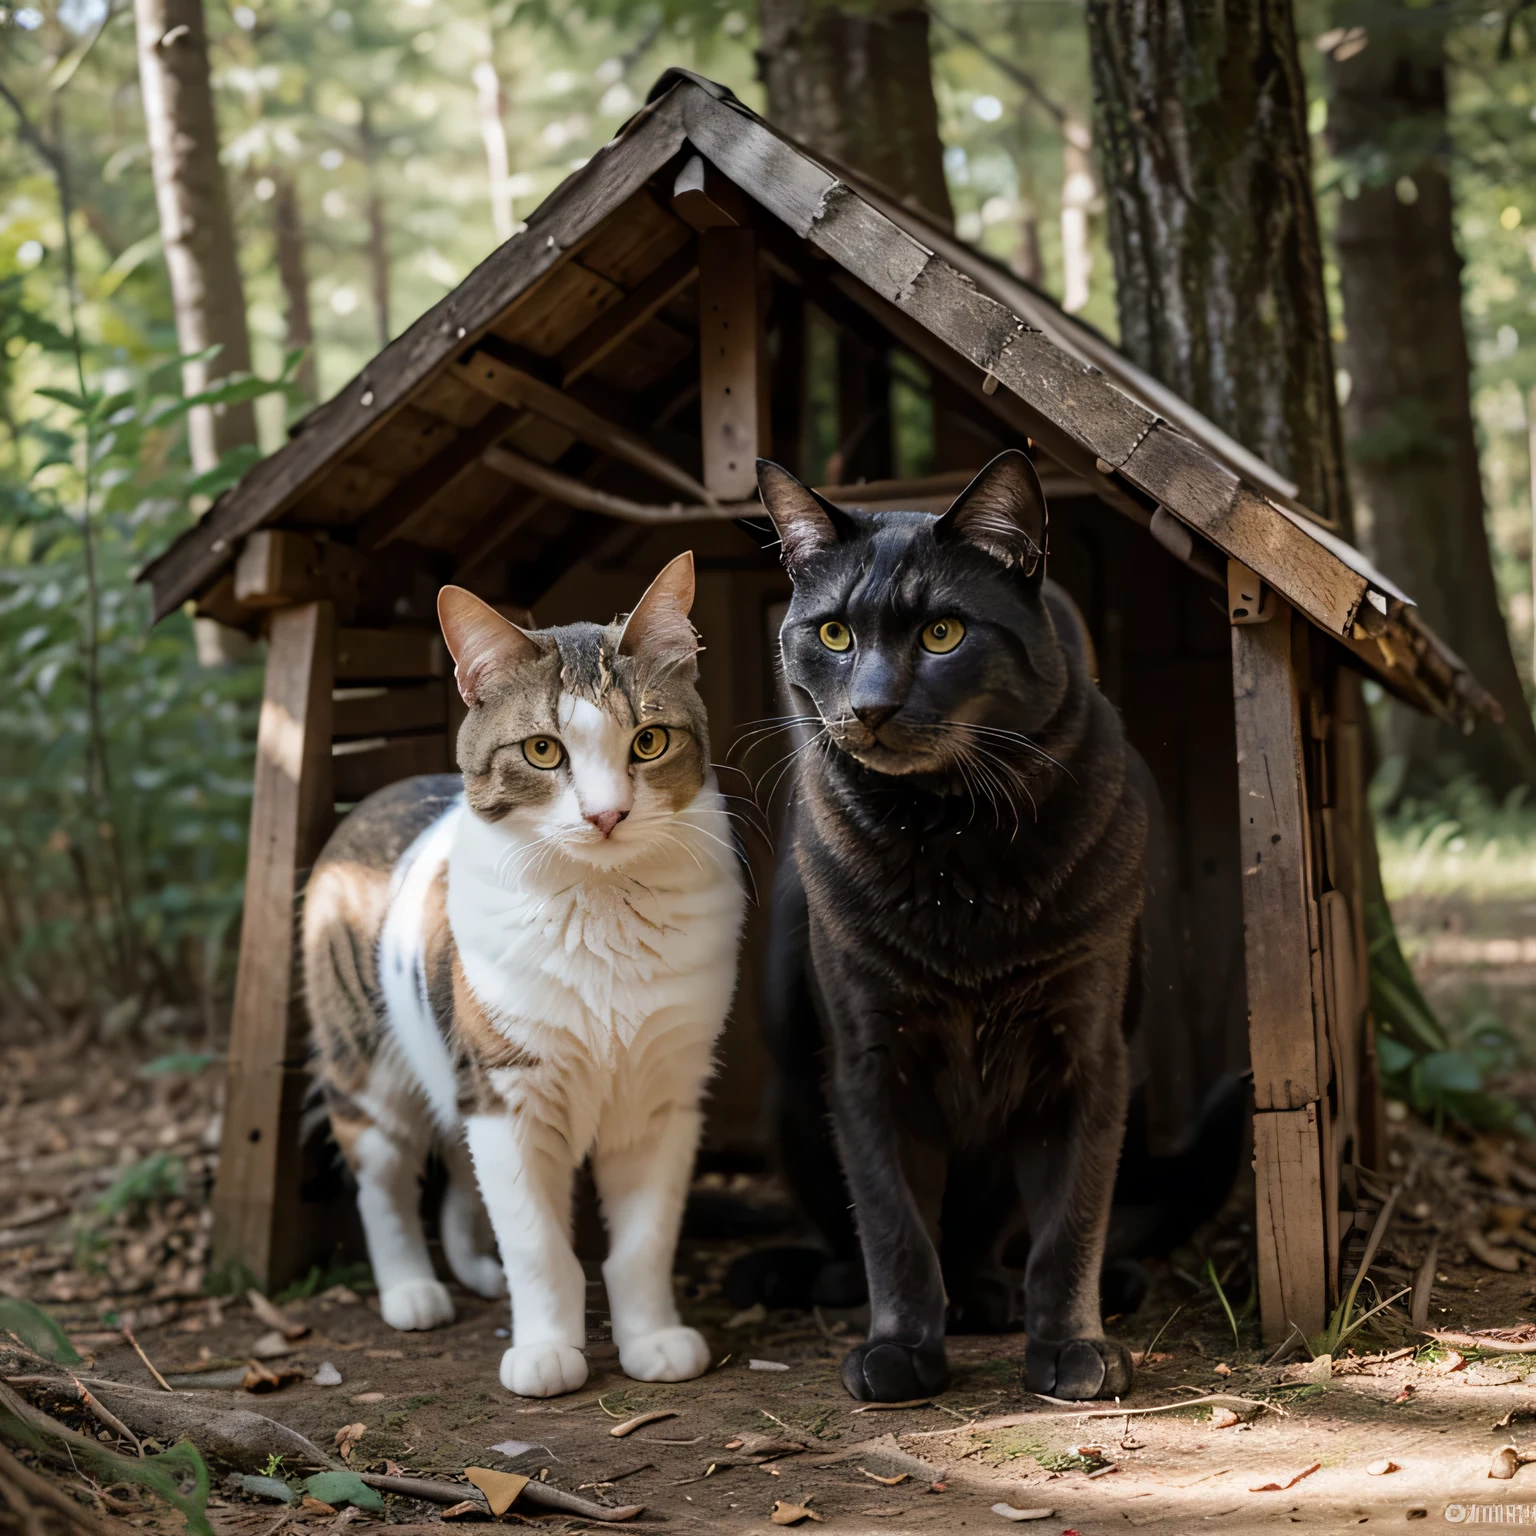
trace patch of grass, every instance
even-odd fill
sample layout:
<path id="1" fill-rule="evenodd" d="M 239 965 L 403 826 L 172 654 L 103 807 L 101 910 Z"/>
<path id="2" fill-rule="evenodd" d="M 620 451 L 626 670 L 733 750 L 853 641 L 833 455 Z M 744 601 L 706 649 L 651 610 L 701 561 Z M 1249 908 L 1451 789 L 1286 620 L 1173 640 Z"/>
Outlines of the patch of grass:
<path id="1" fill-rule="evenodd" d="M 360 1294 L 375 1291 L 371 1268 L 365 1261 L 327 1267 L 313 1266 L 304 1278 L 289 1285 L 273 1298 L 276 1304 L 283 1305 L 311 1298 L 338 1285 L 343 1285 Z"/>
<path id="2" fill-rule="evenodd" d="M 83 1269 L 100 1268 L 99 1251 L 104 1246 L 106 1229 L 122 1217 L 133 1223 L 142 1221 L 152 1206 L 162 1201 L 180 1196 L 185 1188 L 185 1166 L 182 1160 L 162 1150 L 129 1165 L 97 1199 L 88 1212 L 77 1220 L 75 1228 L 75 1263 Z"/>
<path id="3" fill-rule="evenodd" d="M 1268 1396 L 1272 1398 L 1279 1397 L 1287 1404 L 1297 1404 L 1322 1395 L 1328 1390 L 1324 1385 L 1316 1383 L 1298 1383 L 1275 1386 L 1269 1389 Z"/>

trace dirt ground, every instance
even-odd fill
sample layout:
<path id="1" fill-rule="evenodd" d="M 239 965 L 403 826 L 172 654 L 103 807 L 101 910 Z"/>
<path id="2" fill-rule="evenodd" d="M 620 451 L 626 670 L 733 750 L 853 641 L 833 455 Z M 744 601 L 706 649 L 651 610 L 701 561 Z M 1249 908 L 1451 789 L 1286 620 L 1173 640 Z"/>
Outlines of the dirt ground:
<path id="1" fill-rule="evenodd" d="M 929 1405 L 861 1410 L 842 1390 L 837 1365 L 863 1323 L 858 1314 L 733 1314 L 719 1283 L 741 1240 L 689 1239 L 677 1266 L 684 1314 L 708 1336 L 718 1365 L 700 1382 L 640 1385 L 620 1374 L 594 1266 L 589 1289 L 592 1378 L 572 1397 L 540 1404 L 513 1399 L 497 1382 L 507 1311 L 457 1290 L 458 1321 L 430 1334 L 396 1334 L 382 1325 L 362 1273 L 319 1276 L 285 1310 L 311 1330 L 266 1364 L 296 1379 L 258 1396 L 240 1385 L 265 1324 L 245 1302 L 205 1296 L 206 1198 L 216 1145 L 218 1073 L 177 1052 L 171 1036 L 82 1055 L 75 1042 L 34 1040 L 0 1046 L 0 1295 L 30 1299 L 63 1324 L 87 1360 L 77 1376 L 154 1387 L 123 1326 L 194 1412 L 238 1406 L 273 1417 L 334 1455 L 340 1429 L 363 1424 L 349 1466 L 454 1481 L 467 1465 L 521 1472 L 605 1505 L 644 1505 L 635 1527 L 768 1531 L 777 1505 L 807 1507 L 830 1531 L 899 1533 L 1005 1528 L 995 1505 L 1048 1513 L 1026 1529 L 1091 1536 L 1133 1528 L 1161 1536 L 1207 1530 L 1536 1522 L 1536 1465 L 1494 1481 L 1489 1461 L 1502 1444 L 1536 1448 L 1536 1353 L 1492 1355 L 1431 1345 L 1396 1306 L 1351 1340 L 1330 1371 L 1300 1357 L 1268 1365 L 1250 1312 L 1249 1229 L 1241 1193 L 1196 1247 L 1155 1268 L 1149 1301 L 1108 1331 L 1140 1352 L 1162 1331 L 1125 1405 L 1054 1405 L 1021 1389 L 1022 1336 L 952 1339 L 953 1386 Z M 1536 1213 L 1536 1150 L 1431 1133 L 1399 1117 L 1388 1180 L 1413 1172 L 1370 1276 L 1383 1298 L 1405 1286 L 1438 1240 L 1431 1325 L 1461 1330 L 1536 1324 L 1535 1258 L 1514 1240 L 1499 1247 L 1510 1274 L 1480 1264 L 1462 1240 L 1469 1231 L 1526 1232 Z M 1504 913 L 1513 952 L 1434 944 L 1436 934 L 1480 938 L 1477 923 L 1444 927 L 1444 911 L 1423 911 L 1415 935 L 1426 980 L 1440 998 L 1484 986 L 1504 1017 L 1521 1017 L 1536 964 L 1536 917 Z M 443 1506 L 390 1496 L 385 1516 L 284 1509 L 251 1496 L 219 1465 L 208 1513 L 219 1536 L 273 1536 L 346 1524 L 441 1525 Z M 182 1518 L 125 1486 L 100 1487 L 83 1471 L 62 1478 L 116 1523 L 176 1532 Z M 737 1199 L 771 1211 L 776 1193 L 761 1177 L 708 1175 L 699 1184 L 701 1209 Z M 619 1421 L 655 1409 L 674 1413 L 619 1439 L 610 1434 Z M 1236 1312 L 1240 1345 L 1203 1267 L 1209 1258 Z M 554 1531 L 589 1528 L 587 1518 L 548 1514 L 529 1521 Z M 751 1454 L 763 1439 L 794 1447 L 764 1462 Z M 0 1527 L 44 1536 L 3 1506 Z M 28 1372 L 0 1348 L 11 1376 Z"/>

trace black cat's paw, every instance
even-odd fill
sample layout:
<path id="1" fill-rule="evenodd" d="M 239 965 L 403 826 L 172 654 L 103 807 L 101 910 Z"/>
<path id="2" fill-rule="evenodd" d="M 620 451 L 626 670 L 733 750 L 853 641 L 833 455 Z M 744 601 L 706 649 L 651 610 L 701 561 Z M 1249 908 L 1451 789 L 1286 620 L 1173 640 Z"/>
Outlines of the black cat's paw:
<path id="1" fill-rule="evenodd" d="M 859 1260 L 828 1260 L 816 1276 L 810 1297 L 814 1305 L 837 1309 L 858 1308 L 868 1301 L 866 1271 Z"/>
<path id="2" fill-rule="evenodd" d="M 1021 1275 L 1000 1269 L 993 1271 L 975 1273 L 956 1280 L 948 1290 L 946 1329 L 947 1333 L 992 1334 L 1016 1331 L 1023 1326 Z"/>
<path id="3" fill-rule="evenodd" d="M 754 1250 L 738 1258 L 728 1270 L 723 1287 L 727 1300 L 739 1310 L 759 1303 L 768 1308 L 808 1309 L 814 1304 L 817 1279 L 828 1266 L 826 1253 L 814 1248 L 786 1246 Z"/>
<path id="4" fill-rule="evenodd" d="M 1101 1274 L 1101 1317 L 1127 1315 L 1138 1311 L 1147 1296 L 1150 1286 L 1150 1277 L 1142 1264 L 1135 1260 L 1127 1258 L 1106 1263 Z"/>
<path id="5" fill-rule="evenodd" d="M 1029 1391 L 1068 1401 L 1085 1401 L 1127 1396 L 1131 1389 L 1133 1373 L 1129 1352 L 1119 1343 L 1102 1339 L 1077 1339 L 1055 1342 L 1031 1336 L 1026 1346 L 1025 1385 Z"/>
<path id="6" fill-rule="evenodd" d="M 871 1340 L 851 1351 L 845 1358 L 842 1369 L 842 1379 L 851 1396 L 861 1401 L 906 1402 L 942 1391 L 948 1384 L 949 1374 L 942 1340 L 915 1345 L 887 1340 Z"/>

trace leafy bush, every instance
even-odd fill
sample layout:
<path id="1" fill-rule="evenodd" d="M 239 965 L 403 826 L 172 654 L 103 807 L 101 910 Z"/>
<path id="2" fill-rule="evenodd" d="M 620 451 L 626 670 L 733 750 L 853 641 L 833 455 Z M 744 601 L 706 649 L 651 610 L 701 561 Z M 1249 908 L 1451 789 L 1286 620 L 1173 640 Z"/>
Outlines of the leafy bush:
<path id="1" fill-rule="evenodd" d="M 0 459 L 0 664 L 9 683 L 0 705 L 0 992 L 13 1011 L 29 1013 L 50 1027 L 108 1016 L 128 1026 L 159 1005 L 198 1006 L 211 1029 L 231 966 L 231 938 L 241 901 L 255 712 L 261 684 L 258 666 L 200 667 L 190 613 L 177 613 L 151 629 L 147 593 L 132 580 L 135 569 L 193 521 L 193 506 L 237 478 L 253 451 L 232 452 L 211 475 L 194 476 L 186 458 L 182 423 L 193 405 L 226 403 L 284 387 L 247 376 L 232 377 L 202 397 L 184 397 L 176 357 L 135 365 L 114 354 L 110 366 L 80 367 L 86 388 L 35 387 L 20 399 L 30 413 L 18 421 L 9 399 L 10 460 Z M 45 317 L 28 311 L 21 286 L 11 282 L 0 297 L 0 340 L 12 361 L 21 353 L 42 367 L 72 345 Z"/>

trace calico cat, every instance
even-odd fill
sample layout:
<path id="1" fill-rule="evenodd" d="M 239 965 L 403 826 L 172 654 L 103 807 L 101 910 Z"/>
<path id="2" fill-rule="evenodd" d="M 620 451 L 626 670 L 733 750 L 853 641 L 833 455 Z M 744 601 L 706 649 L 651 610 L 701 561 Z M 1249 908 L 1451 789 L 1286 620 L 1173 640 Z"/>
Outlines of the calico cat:
<path id="1" fill-rule="evenodd" d="M 1102 1336 L 1099 1277 L 1127 1105 L 1127 995 L 1142 903 L 1149 778 L 1090 673 L 1087 634 L 1069 598 L 1044 578 L 1046 506 L 1031 460 L 1012 450 L 993 459 L 943 515 L 839 509 L 766 460 L 758 479 L 795 590 L 781 632 L 782 672 L 796 709 L 819 732 L 801 748 L 787 854 L 776 876 L 765 1019 L 770 1032 L 799 1042 L 801 1082 L 823 1041 L 829 1061 L 825 1090 L 862 1249 L 871 1313 L 868 1339 L 845 1358 L 843 1381 L 854 1398 L 897 1401 L 928 1395 L 946 1384 L 945 1313 L 977 1328 L 1012 1322 L 1014 1288 L 998 1263 L 1005 1242 L 1027 1223 L 1030 1247 L 1025 1276 L 1026 1380 L 1030 1390 L 1072 1400 L 1127 1393 L 1133 1380 L 1128 1352 Z M 819 1136 L 786 1137 L 786 1175 L 836 1251 L 849 1248 L 838 1182 L 817 1169 Z"/>
<path id="2" fill-rule="evenodd" d="M 453 1319 L 453 1302 L 434 1274 L 420 1222 L 418 1177 L 429 1146 L 439 1147 L 450 1175 L 440 1224 L 448 1264 L 461 1283 L 487 1297 L 511 1291 L 513 1334 L 499 1373 L 510 1392 L 539 1398 L 572 1391 L 586 1380 L 586 1282 L 570 1238 L 573 1171 L 589 1153 L 610 1239 L 604 1274 L 622 1370 L 638 1380 L 689 1380 L 709 1364 L 704 1340 L 677 1317 L 671 1270 L 716 1040 L 732 998 L 745 895 L 729 822 L 709 759 L 707 723 L 697 683 L 691 554 L 666 566 L 625 622 L 524 632 L 462 588 L 442 588 L 438 612 L 468 712 L 457 739 L 461 775 L 406 780 L 362 802 L 331 837 L 308 882 L 303 923 L 304 970 L 320 1080 L 336 1140 L 352 1169 L 384 1321 L 399 1329 L 429 1328 Z"/>

